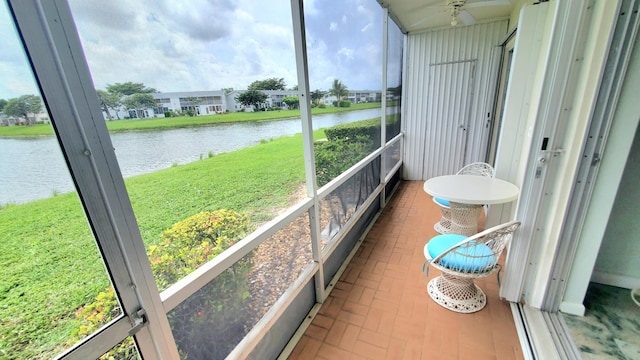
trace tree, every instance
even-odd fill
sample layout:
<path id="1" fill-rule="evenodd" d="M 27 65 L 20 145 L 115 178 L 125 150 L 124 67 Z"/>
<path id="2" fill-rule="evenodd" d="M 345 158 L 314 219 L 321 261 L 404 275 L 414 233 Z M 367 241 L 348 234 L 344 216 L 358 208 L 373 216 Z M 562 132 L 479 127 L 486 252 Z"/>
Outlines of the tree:
<path id="1" fill-rule="evenodd" d="M 3 111 L 7 116 L 22 117 L 25 121 L 26 126 L 31 124 L 29 117 L 28 119 L 29 114 L 35 114 L 39 113 L 42 109 L 42 101 L 40 97 L 35 95 L 23 95 L 18 98 L 14 98 L 7 101 L 6 105 L 4 106 Z"/>
<path id="2" fill-rule="evenodd" d="M 268 97 L 268 95 L 258 90 L 249 90 L 236 96 L 235 100 L 246 106 L 253 106 L 257 110 L 261 109 L 263 104 Z"/>
<path id="3" fill-rule="evenodd" d="M 135 93 L 125 98 L 122 102 L 125 107 L 129 110 L 136 110 L 136 114 L 139 110 L 143 110 L 148 108 L 152 108 L 156 107 L 156 101 L 151 94 L 147 93 Z"/>
<path id="4" fill-rule="evenodd" d="M 118 93 L 113 93 L 102 90 L 97 90 L 97 94 L 101 105 L 102 110 L 106 113 L 109 120 L 113 120 L 112 116 L 109 109 L 116 111 L 116 115 L 119 120 L 117 110 L 122 104 L 121 100 L 122 94 Z"/>
<path id="5" fill-rule="evenodd" d="M 223 88 L 220 90 L 224 91 L 225 94 L 229 94 L 235 90 L 231 87 L 232 88 Z"/>
<path id="6" fill-rule="evenodd" d="M 322 98 L 326 95 L 326 92 L 325 92 L 318 89 L 310 93 L 312 101 L 312 102 L 316 104 L 317 105 Z"/>
<path id="7" fill-rule="evenodd" d="M 289 108 L 294 109 L 298 108 L 299 104 L 299 98 L 296 96 L 287 96 L 282 99 L 282 100 Z"/>
<path id="8" fill-rule="evenodd" d="M 387 90 L 388 93 L 391 93 L 394 99 L 401 97 L 402 93 L 402 85 L 400 85 L 396 87 L 389 87 Z"/>
<path id="9" fill-rule="evenodd" d="M 197 116 L 198 112 L 197 108 L 200 104 L 204 103 L 204 99 L 199 97 L 186 97 L 185 100 L 184 105 L 186 105 L 187 109 L 187 114 L 190 116 Z"/>
<path id="10" fill-rule="evenodd" d="M 106 88 L 107 92 L 115 94 L 118 93 L 124 95 L 132 95 L 136 93 L 151 93 L 158 92 L 156 89 L 147 87 L 142 83 L 125 82 L 127 83 L 124 83 L 107 84 Z"/>
<path id="11" fill-rule="evenodd" d="M 8 101 L 4 99 L 0 99 L 0 112 L 2 112 L 4 107 L 6 106 L 7 102 Z"/>
<path id="12" fill-rule="evenodd" d="M 349 92 L 348 91 L 347 87 L 339 80 L 338 79 L 334 79 L 332 86 L 332 87 L 329 91 L 329 93 L 337 98 L 337 105 L 339 108 L 340 104 L 340 100 L 344 97 L 347 96 Z"/>
<path id="13" fill-rule="evenodd" d="M 257 80 L 250 84 L 247 90 L 285 90 L 286 86 L 283 78 L 270 78 L 263 80 Z"/>

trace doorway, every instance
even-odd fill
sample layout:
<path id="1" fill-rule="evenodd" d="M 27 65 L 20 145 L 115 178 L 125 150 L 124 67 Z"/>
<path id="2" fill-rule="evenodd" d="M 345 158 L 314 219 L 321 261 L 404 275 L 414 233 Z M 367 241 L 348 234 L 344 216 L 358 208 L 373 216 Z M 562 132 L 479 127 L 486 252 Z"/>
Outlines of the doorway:
<path id="1" fill-rule="evenodd" d="M 466 158 L 469 122 L 474 94 L 474 79 L 476 64 L 475 60 L 430 64 L 427 88 L 426 90 L 427 104 L 425 144 L 425 154 L 430 154 L 424 157 L 423 178 L 427 179 L 437 176 L 454 173 L 466 164 Z"/>

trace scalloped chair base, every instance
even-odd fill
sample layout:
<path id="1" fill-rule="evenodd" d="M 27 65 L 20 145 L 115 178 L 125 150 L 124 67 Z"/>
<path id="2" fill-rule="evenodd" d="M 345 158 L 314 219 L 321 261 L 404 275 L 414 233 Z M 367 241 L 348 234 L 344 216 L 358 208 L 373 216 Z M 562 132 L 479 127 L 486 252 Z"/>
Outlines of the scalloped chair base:
<path id="1" fill-rule="evenodd" d="M 455 312 L 464 313 L 472 313 L 482 310 L 486 304 L 486 296 L 482 290 L 474 283 L 472 278 L 463 278 L 452 276 L 448 274 L 443 274 L 429 281 L 427 288 L 429 296 L 438 304 L 447 309 Z"/>
<path id="2" fill-rule="evenodd" d="M 443 215 L 442 219 L 434 224 L 434 230 L 439 233 L 442 234 L 446 234 L 450 233 L 451 223 L 450 219 L 446 218 Z"/>

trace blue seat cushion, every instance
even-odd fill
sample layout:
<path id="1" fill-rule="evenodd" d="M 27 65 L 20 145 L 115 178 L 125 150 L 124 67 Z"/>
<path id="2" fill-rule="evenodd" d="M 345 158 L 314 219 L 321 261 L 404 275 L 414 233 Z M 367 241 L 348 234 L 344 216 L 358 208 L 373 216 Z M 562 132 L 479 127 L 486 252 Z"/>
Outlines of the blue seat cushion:
<path id="1" fill-rule="evenodd" d="M 449 200 L 443 199 L 442 198 L 434 197 L 434 200 L 440 204 L 444 206 L 450 207 L 450 203 Z"/>
<path id="2" fill-rule="evenodd" d="M 480 243 L 472 246 L 459 248 L 456 252 L 452 252 L 443 257 L 440 262 L 441 265 L 450 269 L 465 272 L 476 272 L 493 267 L 496 263 L 496 259 L 491 249 L 483 243 Z M 432 259 L 438 256 L 453 246 L 467 238 L 466 236 L 455 234 L 444 234 L 433 237 L 427 244 L 427 250 Z"/>

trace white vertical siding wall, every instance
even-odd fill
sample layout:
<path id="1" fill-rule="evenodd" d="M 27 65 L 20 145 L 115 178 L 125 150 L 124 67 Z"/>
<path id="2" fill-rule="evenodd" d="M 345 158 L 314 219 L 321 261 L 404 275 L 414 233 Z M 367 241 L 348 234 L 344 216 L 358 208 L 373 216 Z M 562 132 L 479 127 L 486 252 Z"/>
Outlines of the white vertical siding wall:
<path id="1" fill-rule="evenodd" d="M 428 103 L 434 103 L 434 99 L 428 99 L 429 73 L 430 64 L 453 62 L 472 61 L 476 63 L 472 102 L 470 108 L 466 149 L 466 163 L 477 161 L 484 161 L 488 142 L 490 126 L 488 116 L 493 110 L 494 98 L 499 60 L 499 46 L 506 34 L 508 26 L 508 19 L 462 27 L 454 27 L 418 33 L 408 34 L 406 55 L 407 65 L 403 99 L 405 110 L 403 121 L 403 130 L 405 134 L 404 178 L 411 180 L 423 180 L 424 164 L 431 163 L 430 159 L 425 159 L 425 144 L 427 132 L 442 131 L 436 122 L 426 122 L 430 111 Z M 446 159 L 439 159 L 442 172 L 449 172 Z M 445 75 L 453 79 L 461 74 L 449 73 Z M 453 104 L 457 101 L 453 98 L 448 100 Z M 438 82 L 446 84 L 446 80 Z M 447 107 L 447 103 L 439 106 Z M 449 136 L 446 132 L 443 136 Z"/>

